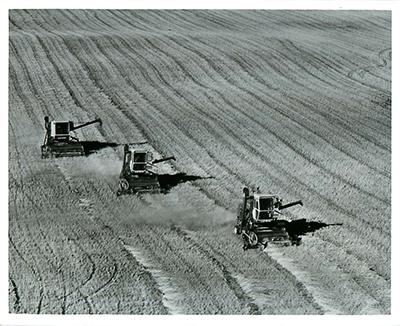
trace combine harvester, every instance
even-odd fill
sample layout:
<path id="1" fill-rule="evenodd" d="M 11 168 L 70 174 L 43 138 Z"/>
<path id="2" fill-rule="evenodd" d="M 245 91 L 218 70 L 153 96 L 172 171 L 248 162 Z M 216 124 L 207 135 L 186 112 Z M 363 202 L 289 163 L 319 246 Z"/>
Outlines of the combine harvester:
<path id="1" fill-rule="evenodd" d="M 152 170 L 155 164 L 170 160 L 175 160 L 174 156 L 153 160 L 153 156 L 151 151 L 143 148 L 137 149 L 130 149 L 129 145 L 125 144 L 124 147 L 124 153 L 123 164 L 119 179 L 119 186 L 117 192 L 117 196 L 124 194 L 151 193 L 161 193 L 161 187 L 157 173 Z"/>
<path id="2" fill-rule="evenodd" d="M 252 195 L 246 186 L 243 190 L 243 202 L 238 206 L 237 220 L 234 229 L 235 234 L 242 235 L 244 242 L 243 250 L 259 247 L 262 251 L 269 243 L 287 246 L 292 245 L 299 245 L 302 239 L 294 234 L 290 234 L 287 230 L 291 222 L 285 219 L 277 218 L 282 215 L 281 210 L 297 205 L 303 206 L 302 200 L 283 205 L 282 199 L 275 195 L 260 194 L 258 189 Z"/>
<path id="3" fill-rule="evenodd" d="M 85 155 L 85 150 L 83 145 L 78 138 L 71 135 L 71 132 L 95 123 L 103 124 L 101 119 L 96 119 L 92 121 L 75 126 L 72 121 L 50 121 L 48 116 L 44 117 L 46 133 L 45 136 L 44 143 L 41 147 L 41 154 L 42 158 L 59 157 L 80 156 Z"/>

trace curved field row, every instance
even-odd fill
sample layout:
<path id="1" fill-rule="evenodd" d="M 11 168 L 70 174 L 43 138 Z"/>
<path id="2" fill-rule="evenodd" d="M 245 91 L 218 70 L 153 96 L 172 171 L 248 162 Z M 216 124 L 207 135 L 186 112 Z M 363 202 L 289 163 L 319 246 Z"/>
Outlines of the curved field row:
<path id="1" fill-rule="evenodd" d="M 390 186 L 391 80 L 390 15 L 385 12 L 314 12 L 286 11 L 124 11 L 12 10 L 10 14 L 10 258 L 10 311 L 38 313 L 167 313 L 155 275 L 131 255 L 124 246 L 135 247 L 156 270 L 165 275 L 180 296 L 176 299 L 186 313 L 322 313 L 329 310 L 319 304 L 313 293 L 330 293 L 325 298 L 337 313 L 388 313 L 390 309 Z M 40 161 L 38 146 L 42 138 L 43 115 L 82 122 L 100 115 L 104 123 L 102 128 L 88 128 L 78 132 L 82 139 L 120 143 L 147 140 L 159 155 L 173 154 L 178 158 L 172 169 L 182 172 L 215 177 L 176 187 L 167 197 L 113 198 L 120 166 L 121 148 L 103 150 L 86 158 Z M 265 254 L 240 251 L 240 242 L 229 233 L 243 185 L 259 186 L 266 192 L 276 193 L 288 200 L 303 199 L 306 207 L 289 211 L 290 218 L 303 218 L 344 225 L 323 229 L 304 239 L 303 246 L 279 250 L 292 262 L 285 269 Z M 290 274 L 297 268 L 312 281 L 312 291 Z M 32 293 L 26 293 L 26 282 L 33 282 Z M 264 289 L 261 297 L 253 283 Z M 58 280 L 57 285 L 47 281 L 49 277 Z M 39 298 L 29 303 L 29 295 Z"/>

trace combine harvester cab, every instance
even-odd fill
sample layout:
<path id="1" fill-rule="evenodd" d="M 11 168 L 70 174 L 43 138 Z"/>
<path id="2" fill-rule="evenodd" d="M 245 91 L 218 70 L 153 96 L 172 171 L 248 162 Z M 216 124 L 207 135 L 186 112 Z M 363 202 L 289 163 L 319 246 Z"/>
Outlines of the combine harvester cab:
<path id="1" fill-rule="evenodd" d="M 153 160 L 153 155 L 151 151 L 143 148 L 130 149 L 128 145 L 124 145 L 124 153 L 123 164 L 119 179 L 119 184 L 117 192 L 117 196 L 125 194 L 150 193 L 161 193 L 161 188 L 157 173 L 152 170 L 152 168 L 155 164 L 170 160 L 175 160 L 174 156 Z"/>
<path id="2" fill-rule="evenodd" d="M 261 194 L 257 192 L 250 195 L 249 189 L 246 186 L 243 190 L 243 202 L 238 206 L 237 219 L 234 229 L 235 234 L 241 234 L 244 241 L 244 249 L 254 248 L 258 247 L 263 250 L 268 244 L 274 244 L 286 246 L 300 244 L 301 238 L 291 235 L 287 232 L 286 227 L 291 221 L 278 217 L 282 216 L 281 210 L 288 208 L 295 205 L 303 205 L 302 201 L 298 201 L 283 205 L 282 200 L 277 195 Z"/>
<path id="3" fill-rule="evenodd" d="M 41 158 L 79 156 L 85 155 L 85 150 L 83 145 L 78 138 L 71 135 L 72 132 L 76 130 L 95 123 L 102 123 L 101 119 L 98 119 L 75 126 L 72 121 L 50 121 L 47 115 L 44 119 L 46 132 L 44 142 L 41 148 Z"/>

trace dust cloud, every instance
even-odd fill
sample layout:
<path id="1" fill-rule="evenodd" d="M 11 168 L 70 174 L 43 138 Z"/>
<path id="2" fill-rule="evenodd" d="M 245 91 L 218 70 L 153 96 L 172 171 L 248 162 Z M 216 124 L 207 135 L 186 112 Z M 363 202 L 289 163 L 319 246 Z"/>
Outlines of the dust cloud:
<path id="1" fill-rule="evenodd" d="M 198 192 L 193 185 L 187 183 L 176 186 L 167 194 L 150 194 L 130 195 L 118 197 L 121 201 L 128 202 L 132 207 L 130 214 L 126 214 L 121 217 L 127 224 L 165 225 L 170 226 L 175 225 L 179 225 L 187 229 L 192 230 L 213 227 L 224 227 L 228 223 L 234 223 L 235 217 L 233 213 L 217 205 L 210 199 L 203 194 Z"/>
<path id="2" fill-rule="evenodd" d="M 83 157 L 74 158 L 75 160 L 74 169 L 70 168 L 68 170 L 68 174 L 71 176 L 81 176 L 83 175 L 87 177 L 107 179 L 111 178 L 117 180 L 122 166 L 122 161 L 116 156 L 103 155 L 99 154 Z"/>

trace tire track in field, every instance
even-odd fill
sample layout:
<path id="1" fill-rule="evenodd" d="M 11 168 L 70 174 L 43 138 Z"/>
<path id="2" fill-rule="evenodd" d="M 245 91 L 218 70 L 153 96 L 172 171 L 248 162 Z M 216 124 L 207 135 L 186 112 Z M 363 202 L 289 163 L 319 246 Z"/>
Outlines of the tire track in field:
<path id="1" fill-rule="evenodd" d="M 19 250 L 14 242 L 12 237 L 10 235 L 9 237 L 9 244 L 15 251 L 22 261 L 31 271 L 34 276 L 38 278 L 40 287 L 38 291 L 39 293 L 39 297 L 38 302 L 41 303 L 44 291 L 43 289 L 41 276 L 38 274 L 36 269 L 26 260 L 24 256 Z M 40 305 L 38 305 L 36 309 L 36 313 L 40 312 Z M 20 313 L 20 310 L 17 310 L 16 313 Z M 11 278 L 10 275 L 10 270 L 9 273 L 9 279 Z"/>
<path id="2" fill-rule="evenodd" d="M 334 68 L 334 66 L 329 64 L 330 61 L 332 64 L 333 56 L 327 57 L 321 57 L 321 53 L 319 51 L 315 55 L 315 52 L 310 50 L 305 50 L 304 47 L 300 49 L 299 46 L 294 45 L 293 41 L 288 40 L 284 43 L 288 43 L 290 46 L 289 50 L 293 50 L 293 49 L 297 50 L 300 56 L 297 58 L 304 58 L 304 62 L 308 63 L 313 66 L 315 66 L 318 70 L 318 66 L 313 64 L 315 62 L 322 66 L 329 68 L 329 72 L 338 74 L 338 78 L 333 74 L 331 79 L 334 81 L 339 80 L 344 80 L 346 83 L 346 78 L 340 78 L 342 77 L 346 77 L 357 83 L 362 85 L 366 88 L 373 90 L 377 90 L 382 92 L 386 92 L 386 90 L 381 88 L 376 85 L 372 85 L 364 83 L 357 79 L 352 78 L 347 74 Z M 343 84 L 341 85 L 338 86 L 343 88 Z M 345 90 L 348 91 L 348 89 Z"/>
<path id="3" fill-rule="evenodd" d="M 9 277 L 9 280 L 13 288 L 11 292 L 14 293 L 15 299 L 13 305 L 13 310 L 17 312 L 21 311 L 20 310 L 20 298 L 18 288 L 15 281 L 12 277 Z"/>
<path id="4" fill-rule="evenodd" d="M 381 68 L 388 66 L 388 59 L 391 60 L 391 48 L 387 48 L 380 50 L 377 55 L 378 61 L 378 62 L 372 65 L 360 67 L 352 70 L 348 73 L 348 77 L 355 80 L 364 79 L 365 74 L 368 73 L 372 74 L 372 71 Z M 388 58 L 387 60 L 385 57 L 386 55 Z M 384 89 L 380 91 L 384 92 Z"/>
<path id="5" fill-rule="evenodd" d="M 342 54 L 338 53 L 336 55 L 338 62 L 339 65 L 346 67 L 358 67 L 360 64 L 357 58 L 353 58 L 347 57 Z M 371 83 L 371 81 L 361 79 L 351 75 L 351 71 L 355 71 L 359 68 L 353 68 L 349 70 L 349 68 L 347 68 L 347 72 L 344 71 L 342 72 L 346 74 L 344 76 L 348 79 L 352 80 L 358 84 L 363 85 L 367 85 L 375 91 L 378 91 L 375 87 L 374 83 Z M 389 79 L 383 79 L 382 76 L 376 75 L 377 76 L 372 75 L 371 76 L 384 81 L 387 83 L 391 83 L 390 77 Z M 321 52 L 324 54 L 323 58 L 328 60 L 329 62 L 330 60 L 330 56 L 329 52 Z M 385 90 L 380 92 L 386 95 L 390 97 L 391 93 L 392 92 Z M 314 49 L 314 53 L 318 53 L 318 49 Z M 358 55 L 355 52 L 354 56 Z M 309 49 L 307 50 L 311 51 L 313 50 Z M 370 81 L 370 84 L 366 83 Z M 368 96 L 368 94 L 364 95 Z"/>
<path id="6" fill-rule="evenodd" d="M 297 44 L 297 45 L 292 41 L 288 40 L 282 43 L 284 48 L 291 52 L 295 52 L 299 55 L 295 58 L 301 58 L 308 64 L 312 66 L 317 70 L 321 69 L 318 67 L 323 67 L 328 68 L 323 70 L 325 74 L 329 72 L 332 80 L 344 80 L 346 84 L 339 85 L 336 87 L 341 87 L 344 91 L 349 92 L 349 87 L 354 87 L 354 83 L 348 83 L 346 79 L 349 75 L 345 73 L 345 71 L 335 67 L 334 56 L 327 56 L 316 50 L 306 49 L 303 45 Z M 370 95 L 371 91 L 378 91 L 384 93 L 388 92 L 372 85 L 368 85 L 368 92 L 366 91 L 364 92 L 365 96 Z M 360 126 L 364 128 L 369 126 L 362 123 Z M 375 113 L 373 109 L 369 109 L 373 115 Z M 341 101 L 348 100 L 342 96 Z M 359 98 L 359 93 L 353 93 L 355 95 Z M 340 111 L 337 117 L 340 119 Z M 379 120 L 376 122 L 382 124 Z M 347 106 L 352 109 L 351 105 Z M 384 127 L 388 127 L 385 124 Z M 355 99 L 350 99 L 353 101 Z M 354 81 L 358 83 L 358 81 Z"/>
<path id="7" fill-rule="evenodd" d="M 379 62 L 378 65 L 379 68 L 383 68 L 391 64 L 392 56 L 392 51 L 391 47 L 383 49 L 378 53 Z M 388 61 L 389 60 L 391 61 Z"/>
<path id="8" fill-rule="evenodd" d="M 92 297 L 98 293 L 104 290 L 108 287 L 114 282 L 119 271 L 117 262 L 105 248 L 107 247 L 103 243 L 96 241 L 98 245 L 103 247 L 103 252 L 107 253 L 107 257 L 111 258 L 113 264 L 104 265 L 112 269 L 111 275 L 101 282 L 97 282 L 93 276 L 98 273 L 102 274 L 104 267 L 101 265 L 101 272 L 97 272 L 100 268 L 96 268 L 96 264 L 97 265 L 87 252 L 74 238 L 70 238 L 81 251 L 87 255 L 93 267 L 89 277 L 86 281 L 81 284 L 78 291 L 83 291 L 83 288 L 90 283 L 100 283 L 100 285 L 96 285 L 93 289 L 89 290 L 85 297 L 89 298 Z"/>
<path id="9" fill-rule="evenodd" d="M 351 72 L 351 71 L 345 74 L 344 72 L 342 73 L 343 77 L 346 77 L 357 83 L 369 86 L 372 90 L 377 91 L 384 93 L 387 93 L 387 90 L 383 88 L 377 87 L 377 85 L 373 85 L 360 81 L 360 79 L 356 78 L 355 78 L 355 77 Z M 318 56 L 314 54 L 312 54 L 307 49 L 307 52 L 304 48 L 300 51 L 305 53 L 306 55 L 310 55 L 311 58 L 322 64 L 326 64 L 331 61 L 329 58 L 325 57 Z M 378 75 L 376 75 L 371 73 L 372 76 L 378 79 L 383 79 Z M 372 67 L 374 67 L 375 68 L 379 66 L 373 66 L 364 69 L 368 70 Z M 354 71 L 358 70 L 361 68 L 356 68 L 358 69 L 351 70 Z M 389 81 L 386 79 L 384 79 L 384 81 Z"/>
<path id="10" fill-rule="evenodd" d="M 350 80 L 355 83 L 352 85 L 360 85 L 365 86 L 362 90 L 364 95 L 368 96 L 371 91 L 380 91 L 386 94 L 390 94 L 387 89 L 377 88 L 377 85 L 373 84 L 368 84 L 364 82 L 359 79 L 349 78 L 348 68 L 345 70 L 340 70 L 341 67 L 352 66 L 354 67 L 359 66 L 360 63 L 357 57 L 354 58 L 350 57 L 345 57 L 339 54 L 335 54 L 336 58 L 336 61 L 334 61 L 335 56 L 329 55 L 329 52 L 322 51 L 316 46 L 308 48 L 307 49 L 304 44 L 301 47 L 301 51 L 305 53 L 311 53 L 311 57 L 319 62 L 323 65 L 325 64 L 339 74 L 339 76 L 343 76 L 345 80 Z M 348 48 L 344 42 L 343 45 L 337 45 L 336 50 L 353 51 L 353 49 Z M 373 75 L 375 78 L 380 79 L 388 83 L 391 80 L 379 75 Z M 370 92 L 364 92 L 364 88 L 368 88 Z M 347 64 L 343 66 L 343 60 Z M 354 56 L 357 56 L 357 53 L 353 53 Z M 352 83 L 346 83 L 350 86 Z M 341 59 L 342 61 L 337 60 Z"/>
<path id="11" fill-rule="evenodd" d="M 36 309 L 35 314 L 39 314 L 41 313 L 42 305 L 45 293 L 45 289 L 43 285 L 43 279 L 40 270 L 39 265 L 34 257 L 32 257 L 32 261 L 34 262 L 35 267 L 29 263 L 28 262 L 25 257 L 17 247 L 12 237 L 12 236 L 9 235 L 9 244 L 11 244 L 17 254 L 24 263 L 31 269 L 32 273 L 37 279 L 39 284 L 38 295 L 38 301 L 35 311 Z M 34 247 L 40 252 L 41 251 L 39 246 L 35 243 Z"/>
<path id="12" fill-rule="evenodd" d="M 118 272 L 116 260 L 108 252 L 107 257 L 111 257 L 113 264 L 109 265 L 112 270 L 112 272 L 109 277 L 98 285 L 93 286 L 92 284 L 99 284 L 97 275 L 102 276 L 104 273 L 103 268 L 103 264 L 96 268 L 97 264 L 94 259 L 80 243 L 79 239 L 86 238 L 96 242 L 96 244 L 104 247 L 102 243 L 94 239 L 91 233 L 84 229 L 85 235 L 79 234 L 71 228 L 67 231 L 63 231 L 63 233 L 68 240 L 72 242 L 87 259 L 90 263 L 91 267 L 88 277 L 82 282 L 76 278 L 75 282 L 80 283 L 74 289 L 70 289 L 64 296 L 63 298 L 64 302 L 67 298 L 71 298 L 75 293 L 79 293 L 80 297 L 68 303 L 65 309 L 70 309 L 77 305 L 78 303 L 83 301 L 86 305 L 90 314 L 94 314 L 97 310 L 91 298 L 92 297 L 106 288 L 113 282 Z M 68 183 L 68 175 L 64 180 Z M 69 186 L 71 192 L 75 188 Z M 105 250 L 106 254 L 107 250 Z"/>

